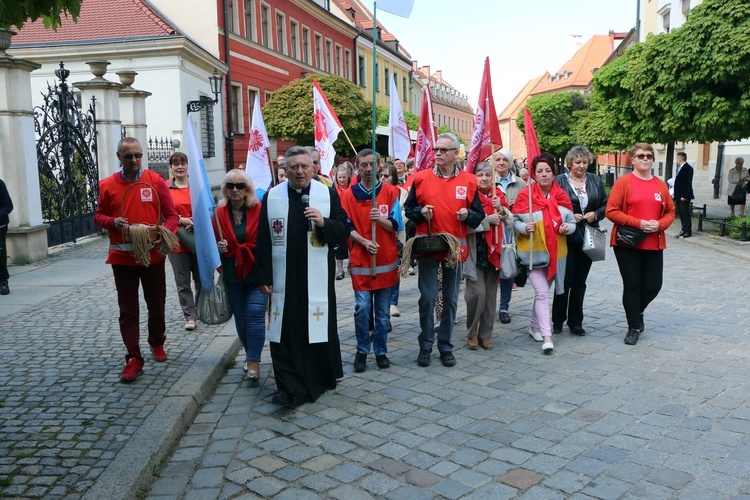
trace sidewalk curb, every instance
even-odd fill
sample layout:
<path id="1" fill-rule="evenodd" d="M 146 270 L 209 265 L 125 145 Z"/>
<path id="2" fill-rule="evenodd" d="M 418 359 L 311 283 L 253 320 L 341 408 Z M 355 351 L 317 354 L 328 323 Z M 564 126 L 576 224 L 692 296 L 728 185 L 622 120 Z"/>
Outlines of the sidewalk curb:
<path id="1" fill-rule="evenodd" d="M 212 395 L 216 386 L 224 375 L 227 364 L 233 361 L 241 345 L 234 329 L 234 322 L 230 321 L 222 329 L 217 336 L 198 357 L 187 371 L 178 380 L 166 396 L 157 406 L 101 475 L 82 498 L 90 500 L 129 500 L 137 497 L 143 488 L 150 486 L 154 480 L 153 471 L 169 454 L 199 413 L 201 404 Z"/>

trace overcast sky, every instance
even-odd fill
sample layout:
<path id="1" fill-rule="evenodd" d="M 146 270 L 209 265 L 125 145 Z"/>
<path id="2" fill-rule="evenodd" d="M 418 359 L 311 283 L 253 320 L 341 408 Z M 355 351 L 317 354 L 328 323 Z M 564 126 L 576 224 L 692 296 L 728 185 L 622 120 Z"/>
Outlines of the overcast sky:
<path id="1" fill-rule="evenodd" d="M 542 75 L 546 71 L 553 73 L 572 57 L 577 48 L 571 35 L 581 35 L 580 44 L 584 43 L 594 34 L 608 34 L 609 30 L 625 33 L 634 27 L 636 18 L 636 0 L 415 0 L 409 20 L 378 10 L 377 19 L 392 33 L 420 65 L 430 65 L 432 71 L 442 70 L 444 79 L 461 92 L 469 95 L 469 103 L 476 108 L 485 57 L 489 56 L 492 73 L 492 83 L 496 109 L 499 114 L 530 79 Z M 372 10 L 373 0 L 363 0 Z"/>

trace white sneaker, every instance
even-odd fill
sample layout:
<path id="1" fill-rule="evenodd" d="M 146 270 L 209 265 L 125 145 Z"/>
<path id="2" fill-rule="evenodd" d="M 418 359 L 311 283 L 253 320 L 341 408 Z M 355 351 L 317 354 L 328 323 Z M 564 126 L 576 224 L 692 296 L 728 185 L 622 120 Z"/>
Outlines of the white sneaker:
<path id="1" fill-rule="evenodd" d="M 400 316 L 400 312 L 397 306 L 395 305 L 391 305 L 390 308 L 390 315 L 394 317 L 398 317 Z"/>
<path id="2" fill-rule="evenodd" d="M 542 347 L 543 353 L 546 354 L 551 354 L 553 351 L 554 347 L 552 342 L 551 341 L 549 342 L 545 342 Z"/>
<path id="3" fill-rule="evenodd" d="M 542 342 L 543 338 L 540 331 L 537 331 L 529 327 L 529 335 L 537 342 Z"/>
<path id="4" fill-rule="evenodd" d="M 408 270 L 408 274 L 410 275 L 414 275 L 416 274 L 414 268 L 411 266 L 409 266 Z"/>

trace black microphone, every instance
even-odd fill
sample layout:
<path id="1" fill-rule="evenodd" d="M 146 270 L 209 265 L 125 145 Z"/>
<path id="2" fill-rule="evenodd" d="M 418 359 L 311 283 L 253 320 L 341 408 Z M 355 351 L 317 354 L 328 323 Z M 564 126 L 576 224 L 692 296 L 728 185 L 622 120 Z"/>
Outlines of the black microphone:
<path id="1" fill-rule="evenodd" d="M 309 195 L 305 194 L 301 196 L 301 200 L 306 208 L 310 208 L 310 199 Z M 308 220 L 309 231 L 312 232 L 313 230 L 313 224 L 312 220 Z"/>

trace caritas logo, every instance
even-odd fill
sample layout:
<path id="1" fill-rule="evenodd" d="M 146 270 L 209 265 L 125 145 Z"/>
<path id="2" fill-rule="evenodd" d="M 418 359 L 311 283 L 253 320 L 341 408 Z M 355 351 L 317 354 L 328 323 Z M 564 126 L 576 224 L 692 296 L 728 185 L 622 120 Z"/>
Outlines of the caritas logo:
<path id="1" fill-rule="evenodd" d="M 467 196 L 467 187 L 465 186 L 457 186 L 456 189 L 456 199 L 465 200 Z"/>

